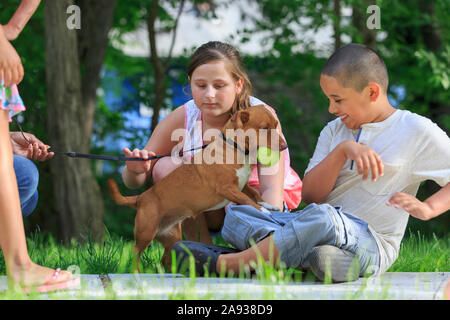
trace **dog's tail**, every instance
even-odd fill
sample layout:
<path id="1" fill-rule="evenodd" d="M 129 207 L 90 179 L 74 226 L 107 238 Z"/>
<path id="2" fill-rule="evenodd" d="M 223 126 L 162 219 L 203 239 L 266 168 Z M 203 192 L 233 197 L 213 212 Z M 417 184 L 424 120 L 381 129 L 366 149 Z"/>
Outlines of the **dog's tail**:
<path id="1" fill-rule="evenodd" d="M 119 205 L 124 205 L 129 206 L 133 208 L 137 208 L 137 200 L 138 196 L 128 196 L 126 197 L 121 194 L 116 183 L 113 179 L 108 179 L 107 181 L 110 193 L 111 198 Z"/>

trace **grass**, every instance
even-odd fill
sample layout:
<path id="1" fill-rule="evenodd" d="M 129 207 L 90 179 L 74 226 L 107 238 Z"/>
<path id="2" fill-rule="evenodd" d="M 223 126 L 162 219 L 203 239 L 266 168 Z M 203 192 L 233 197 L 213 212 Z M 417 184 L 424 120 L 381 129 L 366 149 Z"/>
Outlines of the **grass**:
<path id="1" fill-rule="evenodd" d="M 28 249 L 33 262 L 53 268 L 68 269 L 77 274 L 115 274 L 132 273 L 133 260 L 132 255 L 132 248 L 135 241 L 124 239 L 115 235 L 107 234 L 103 243 L 95 243 L 88 237 L 84 244 L 74 241 L 65 245 L 56 242 L 51 235 L 35 232 L 27 238 Z M 387 272 L 448 272 L 450 268 L 450 237 L 439 239 L 435 236 L 426 236 L 419 233 L 409 233 L 402 242 L 398 259 Z M 314 277 L 310 272 L 304 273 L 295 269 L 273 268 L 260 261 L 254 265 L 257 271 L 251 275 L 248 269 L 236 275 L 230 275 L 235 278 L 246 279 L 251 278 L 264 281 L 270 289 L 270 284 L 290 284 L 307 280 L 314 281 Z M 162 245 L 154 241 L 144 253 L 141 259 L 141 269 L 143 273 L 161 273 L 165 272 L 159 261 L 163 251 Z M 169 298 L 173 299 L 196 298 L 195 287 L 196 280 L 195 273 L 190 273 L 188 278 L 187 287 L 176 294 L 172 294 Z M 0 253 L 0 275 L 7 275 L 3 257 Z M 0 292 L 0 299 L 20 299 L 21 296 L 8 295 Z M 264 294 L 267 299 L 280 298 L 268 289 Z M 224 241 L 220 237 L 215 239 L 215 244 L 224 245 Z M 230 277 L 221 273 L 220 278 Z M 171 272 L 176 273 L 173 267 Z M 246 292 L 242 292 L 243 298 Z"/>
<path id="2" fill-rule="evenodd" d="M 450 272 L 450 238 L 449 236 L 439 239 L 433 233 L 432 237 L 423 235 L 417 232 L 417 234 L 409 233 L 402 241 L 398 258 L 394 263 L 387 271 L 390 272 Z"/>

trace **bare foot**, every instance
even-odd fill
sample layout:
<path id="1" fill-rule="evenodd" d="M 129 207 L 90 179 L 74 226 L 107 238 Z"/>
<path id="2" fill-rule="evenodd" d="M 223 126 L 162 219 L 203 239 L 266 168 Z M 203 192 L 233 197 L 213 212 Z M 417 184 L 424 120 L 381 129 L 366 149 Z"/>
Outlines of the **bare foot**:
<path id="1" fill-rule="evenodd" d="M 54 269 L 49 268 L 38 265 L 32 262 L 30 262 L 25 265 L 21 265 L 9 266 L 7 274 L 10 281 L 10 285 L 19 285 L 25 287 L 29 287 L 38 286 L 46 284 L 64 282 L 68 280 L 72 277 L 72 273 L 68 271 L 61 271 L 54 277 L 55 273 Z"/>

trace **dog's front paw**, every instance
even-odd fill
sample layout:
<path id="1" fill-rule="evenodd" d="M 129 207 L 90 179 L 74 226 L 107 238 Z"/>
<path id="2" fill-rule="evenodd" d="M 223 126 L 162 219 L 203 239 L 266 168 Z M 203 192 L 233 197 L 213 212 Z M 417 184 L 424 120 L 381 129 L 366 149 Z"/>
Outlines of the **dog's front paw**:
<path id="1" fill-rule="evenodd" d="M 281 210 L 277 207 L 265 202 L 258 202 L 256 203 L 260 205 L 264 208 L 272 211 L 279 211 Z"/>

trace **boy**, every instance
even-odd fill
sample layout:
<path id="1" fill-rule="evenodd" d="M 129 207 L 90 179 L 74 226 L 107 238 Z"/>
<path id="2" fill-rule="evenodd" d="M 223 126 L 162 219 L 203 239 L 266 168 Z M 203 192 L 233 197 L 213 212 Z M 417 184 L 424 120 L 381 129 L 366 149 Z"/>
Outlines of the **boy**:
<path id="1" fill-rule="evenodd" d="M 223 268 L 236 274 L 242 266 L 256 260 L 257 255 L 261 255 L 266 261 L 281 261 L 288 267 L 310 267 L 319 279 L 324 280 L 326 270 L 330 271 L 333 282 L 352 281 L 366 274 L 378 274 L 387 270 L 397 258 L 401 240 L 405 231 L 409 215 L 426 221 L 450 209 L 450 139 L 440 128 L 428 119 L 408 111 L 397 110 L 390 105 L 387 98 L 388 76 L 384 62 L 374 51 L 362 45 L 350 44 L 337 50 L 324 65 L 320 80 L 321 88 L 330 101 L 329 112 L 338 117 L 322 130 L 313 156 L 310 161 L 303 180 L 303 201 L 313 204 L 296 213 L 274 211 L 269 215 L 247 206 L 230 205 L 227 209 L 222 235 L 224 239 L 242 251 L 238 252 L 227 249 L 190 242 L 177 243 L 174 248 L 178 256 L 185 260 L 184 245 L 193 253 L 197 262 L 197 271 L 202 273 L 203 265 L 210 260 L 209 272 L 219 272 Z M 420 183 L 428 178 L 437 182 L 442 188 L 423 202 L 415 198 Z"/>

